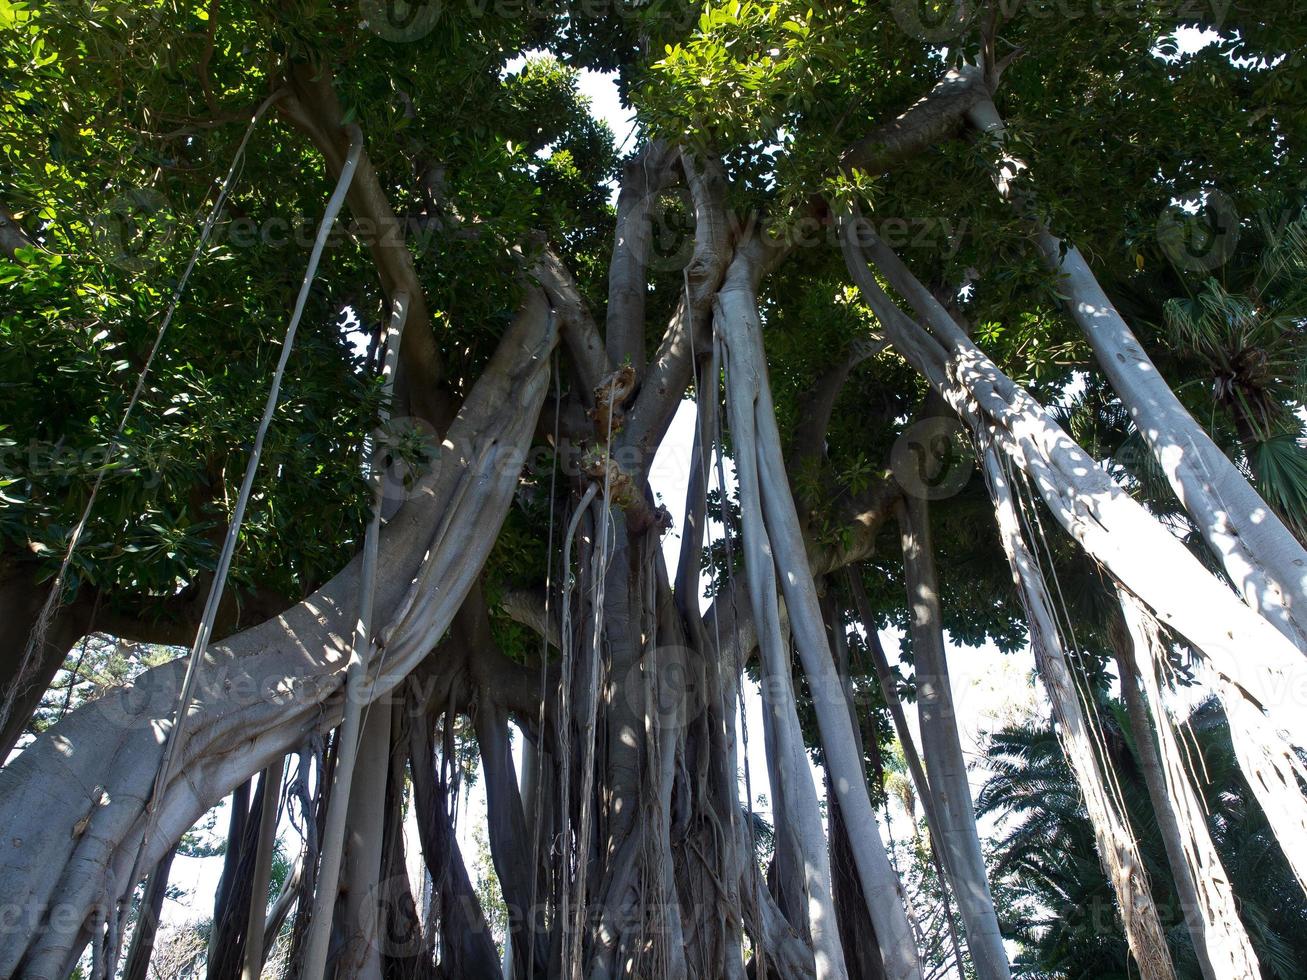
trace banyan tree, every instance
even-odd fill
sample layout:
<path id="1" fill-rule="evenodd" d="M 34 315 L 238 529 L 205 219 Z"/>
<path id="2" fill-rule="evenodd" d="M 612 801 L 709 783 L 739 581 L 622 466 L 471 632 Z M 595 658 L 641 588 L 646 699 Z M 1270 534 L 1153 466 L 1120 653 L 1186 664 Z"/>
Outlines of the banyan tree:
<path id="1" fill-rule="evenodd" d="M 1215 845 L 1183 719 L 1198 700 L 1220 704 L 1242 775 L 1299 884 L 1307 884 L 1307 463 L 1302 444 L 1306 23 L 1292 2 L 951 3 L 618 2 L 0 1 L 0 684 L 0 977 L 146 977 L 175 847 L 196 821 L 226 798 L 231 821 L 205 966 L 209 979 L 259 976 L 276 935 L 290 931 L 290 977 L 925 978 L 940 972 L 883 831 L 881 743 L 898 740 L 950 916 L 953 975 L 1010 978 L 1015 955 L 978 827 L 948 662 L 987 638 L 1030 665 L 1078 792 L 1137 976 L 1189 976 L 1173 951 L 1183 944 L 1205 979 L 1274 976 Z M 1183 925 L 1166 928 L 1090 694 L 1109 663 L 1129 712 Z M 485 784 L 487 838 L 508 921 L 498 946 L 452 825 L 466 755 Z M 161 661 L 74 705 L 71 690 L 88 635 L 168 647 Z M 611 79 L 631 117 L 628 133 L 598 122 L 577 85 L 583 71 Z M 689 474 L 684 500 L 660 500 L 649 474 L 661 448 Z M 271 888 L 272 853 L 287 808 L 297 813 L 290 875 Z M 893 626 L 906 636 L 897 670 L 877 634 Z M 749 730 L 741 701 L 758 695 L 763 725 Z M 421 854 L 404 853 L 410 816 Z"/>

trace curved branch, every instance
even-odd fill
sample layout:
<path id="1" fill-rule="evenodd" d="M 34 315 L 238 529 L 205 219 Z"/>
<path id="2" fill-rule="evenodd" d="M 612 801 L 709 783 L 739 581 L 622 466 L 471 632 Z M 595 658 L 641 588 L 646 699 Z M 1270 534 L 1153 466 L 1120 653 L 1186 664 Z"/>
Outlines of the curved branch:
<path id="1" fill-rule="evenodd" d="M 128 894 L 142 834 L 144 806 L 161 751 L 159 735 L 171 723 L 183 662 L 177 661 L 147 672 L 117 696 L 86 704 L 51 729 L 0 772 L 0 823 L 6 827 L 8 847 L 0 867 L 0 893 L 34 913 L 0 936 L 0 975 L 65 975 L 90 934 L 96 906 Z M 418 484 L 413 495 L 383 532 L 376 607 L 379 621 L 390 623 L 370 670 L 379 674 L 374 691 L 378 698 L 399 683 L 445 631 L 477 576 L 506 514 L 548 382 L 549 355 L 556 339 L 543 297 L 534 291 L 450 429 L 434 471 Z M 177 766 L 157 805 L 157 829 L 140 865 L 151 866 L 205 810 L 252 774 L 303 743 L 308 734 L 337 725 L 343 708 L 337 697 L 358 593 L 361 559 L 357 558 L 323 588 L 279 617 L 212 647 L 201 672 Z"/>
<path id="2" fill-rule="evenodd" d="M 865 137 L 848 148 L 840 158 L 839 166 L 842 171 L 858 170 L 871 175 L 882 174 L 900 165 L 923 150 L 947 138 L 963 125 L 967 112 L 990 94 L 982 70 L 970 64 L 959 69 L 951 70 L 924 96 L 893 120 L 878 127 Z"/>
<path id="3" fill-rule="evenodd" d="M 560 333 L 571 357 L 578 377 L 580 392 L 592 408 L 591 393 L 612 370 L 604 345 L 592 315 L 573 278 L 560 258 L 548 247 L 528 269 L 544 290 L 558 318 Z"/>
<path id="4" fill-rule="evenodd" d="M 431 329 L 432 319 L 403 230 L 366 149 L 359 160 L 347 201 L 360 237 L 369 248 L 382 287 L 390 298 L 406 291 L 410 305 L 410 329 L 405 331 L 401 348 L 401 370 L 396 381 L 400 399 L 408 404 L 410 413 L 423 419 L 444 433 L 454 414 L 442 387 L 443 363 Z M 343 114 L 327 69 L 300 65 L 291 69 L 288 80 L 292 94 L 277 104 L 283 116 L 312 139 L 333 176 L 339 173 L 349 140 Z"/>

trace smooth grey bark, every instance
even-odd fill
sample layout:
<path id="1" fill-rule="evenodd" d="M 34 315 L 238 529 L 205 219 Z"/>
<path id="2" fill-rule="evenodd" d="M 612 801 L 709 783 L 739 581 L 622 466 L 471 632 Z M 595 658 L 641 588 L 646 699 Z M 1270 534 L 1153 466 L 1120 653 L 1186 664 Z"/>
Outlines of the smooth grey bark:
<path id="1" fill-rule="evenodd" d="M 688 188 L 695 221 L 694 249 L 683 272 L 685 287 L 631 409 L 621 440 L 625 446 L 649 447 L 660 443 L 695 372 L 695 354 L 701 355 L 712 347 L 711 321 L 713 300 L 732 255 L 733 232 L 726 208 L 728 185 L 720 162 L 708 156 L 700 158 L 688 151 L 681 151 L 681 166 Z M 646 462 L 652 462 L 653 454 L 648 452 Z"/>
<path id="2" fill-rule="evenodd" d="M 325 972 L 340 865 L 346 849 L 348 813 L 357 804 L 351 787 L 356 763 L 367 735 L 369 751 L 375 755 L 380 740 L 389 745 L 388 719 L 373 718 L 371 732 L 363 731 L 363 714 L 370 701 L 366 666 L 377 644 L 373 624 L 379 545 L 385 489 L 376 463 L 383 449 L 375 444 L 372 448 L 374 459 L 368 461 L 368 480 L 372 490 L 371 515 L 365 530 L 357 618 L 346 672 L 344 713 L 340 729 L 337 763 L 333 776 L 333 793 L 329 799 L 314 903 L 305 952 L 305 969 L 311 976 Z M 386 330 L 382 382 L 383 398 L 391 395 L 408 308 L 408 293 L 400 292 L 394 299 Z M 380 975 L 380 959 L 376 954 L 355 951 L 357 966 L 367 962 L 364 980 Z M 348 928 L 359 928 L 357 919 L 347 918 Z M 381 411 L 382 424 L 388 417 L 388 408 Z M 377 872 L 375 866 L 371 872 L 374 881 Z"/>
<path id="3" fill-rule="evenodd" d="M 156 733 L 171 723 L 184 664 L 175 662 L 149 671 L 114 696 L 82 706 L 48 731 L 0 773 L 0 824 L 9 829 L 12 857 L 0 867 L 0 891 L 33 913 L 0 937 L 0 976 L 63 977 L 88 939 L 97 902 L 126 894 L 142 836 L 143 809 L 161 753 Z M 451 621 L 479 572 L 510 503 L 547 386 L 555 330 L 539 293 L 533 290 L 447 435 L 438 461 L 382 533 L 377 602 L 387 666 L 373 690 L 378 697 L 398 683 L 432 647 Z M 242 781 L 304 743 L 311 733 L 337 725 L 342 712 L 337 693 L 354 624 L 360 560 L 356 558 L 323 588 L 276 618 L 212 646 L 202 669 L 174 774 L 158 798 L 157 825 L 140 865 L 148 869 L 210 807 Z M 51 784 L 55 770 L 69 777 Z"/>
<path id="4" fill-rule="evenodd" d="M 756 444 L 756 402 L 762 382 L 751 359 L 752 343 L 744 337 L 737 354 L 730 339 L 736 332 L 727 323 L 731 316 L 743 317 L 743 330 L 758 329 L 752 287 L 747 281 L 742 285 L 725 284 L 715 301 L 715 321 L 727 344 L 727 409 L 732 439 L 737 447 L 736 475 L 739 482 L 745 568 L 763 668 L 766 695 L 764 721 L 768 729 L 769 771 L 775 803 L 801 854 L 808 905 L 808 923 L 819 980 L 847 978 L 831 893 L 829 858 L 815 790 L 807 765 L 790 672 L 789 651 L 782 642 L 776 560 L 767 536 L 761 504 L 760 474 L 753 448 Z M 731 299 L 742 299 L 740 312 L 730 310 Z M 887 928 L 886 940 L 899 938 Z"/>
<path id="5" fill-rule="evenodd" d="M 939 825 L 930 827 L 948 857 L 944 861 L 966 930 L 967 945 L 978 977 L 982 980 L 1010 980 L 1011 972 L 989 886 L 977 828 L 965 761 L 960 741 L 944 643 L 942 615 L 930 528 L 928 501 L 909 493 L 897 508 L 910 615 L 910 631 L 916 664 L 918 714 L 929 787 Z"/>
<path id="6" fill-rule="evenodd" d="M 993 446 L 984 448 L 983 465 L 1003 546 L 1027 617 L 1032 651 L 1059 726 L 1062 745 L 1086 806 L 1105 873 L 1114 890 L 1130 950 L 1145 980 L 1174 980 L 1175 975 L 1166 940 L 1150 890 L 1148 877 L 1121 802 L 1108 788 L 1094 745 L 1090 718 L 1082 706 L 1061 639 L 1056 612 L 1037 559 L 1026 542 L 1016 508 L 1014 493 Z"/>
<path id="7" fill-rule="evenodd" d="M 1136 659 L 1136 645 L 1150 640 L 1137 608 L 1128 615 L 1135 621 L 1114 624 L 1112 640 L 1127 717 L 1179 901 L 1201 973 L 1206 980 L 1214 980 L 1227 975 L 1260 978 L 1260 968 L 1236 913 L 1227 878 L 1212 843 L 1204 810 L 1183 772 L 1168 777 L 1154 739 L 1154 724 L 1158 739 L 1169 752 L 1178 749 L 1167 718 L 1156 679 L 1153 651 L 1147 646 L 1138 651 L 1147 657 L 1141 669 L 1155 672 L 1144 684 L 1148 699 L 1140 692 L 1141 668 Z M 1191 845 L 1187 848 L 1179 823 L 1176 800 L 1182 800 Z M 1233 915 L 1233 921 L 1214 921 L 1215 935 L 1208 935 L 1207 919 L 1210 911 Z M 1214 907 L 1204 904 L 1199 887 L 1220 903 Z M 1213 956 L 1224 961 L 1224 970 L 1217 971 Z M 1191 862 L 1191 856 L 1202 858 L 1205 867 Z M 1122 595 L 1123 614 L 1130 599 Z"/>
<path id="8" fill-rule="evenodd" d="M 1303 762 L 1301 750 L 1284 739 L 1275 722 L 1265 714 L 1240 685 L 1213 664 L 1199 662 L 1200 673 L 1220 697 L 1230 727 L 1236 758 L 1276 837 L 1281 850 L 1303 889 L 1307 892 L 1307 810 L 1304 806 L 1304 789 L 1307 785 L 1307 767 Z"/>
<path id="9" fill-rule="evenodd" d="M 1183 406 L 1099 284 L 1083 255 L 1072 243 L 1060 240 L 1038 219 L 1034 217 L 1036 244 L 1048 267 L 1061 275 L 1058 289 L 1066 294 L 1068 309 L 1092 347 L 1100 367 L 1127 408 L 1175 492 L 1243 598 L 1301 650 L 1307 654 L 1307 552 L 1235 464 L 1214 442 Z M 988 96 L 969 108 L 967 117 L 976 128 L 995 139 L 1003 139 L 1006 126 Z M 1012 182 L 1025 165 L 1009 156 L 997 181 L 1001 193 L 1025 212 L 1030 211 Z"/>
<path id="10" fill-rule="evenodd" d="M 1307 742 L 1307 716 L 1286 693 L 1307 688 L 1307 661 L 1288 639 L 1200 564 L 1182 542 L 1122 489 L 1047 414 L 1044 409 L 975 346 L 944 309 L 879 238 L 849 221 L 842 227 L 849 270 L 896 348 L 950 403 L 958 415 L 1031 477 L 1035 489 L 1063 528 L 1125 588 L 1145 602 L 1155 616 L 1203 653 L 1204 674 L 1224 705 L 1237 758 L 1302 886 L 1307 888 L 1307 771 L 1297 753 Z M 933 337 L 899 310 L 872 276 L 860 251 L 865 246 L 897 291 L 907 298 L 933 331 Z"/>
<path id="11" fill-rule="evenodd" d="M 731 428 L 737 447 L 737 468 L 743 505 L 755 494 L 753 504 L 745 509 L 745 545 L 752 591 L 764 608 L 754 608 L 762 646 L 778 616 L 771 613 L 777 571 L 818 721 L 822 745 L 843 813 L 851 824 L 867 829 L 853 840 L 860 879 L 880 941 L 887 975 L 895 980 L 921 977 L 921 964 L 906 909 L 906 897 L 885 852 L 867 790 L 862 759 L 858 757 L 842 685 L 836 673 L 785 468 L 766 371 L 756 297 L 757 282 L 765 260 L 765 246 L 755 237 L 739 249 L 714 304 L 714 322 L 725 343 Z M 825 888 L 829 892 L 828 858 L 823 846 L 820 857 Z M 760 504 L 762 513 L 750 512 Z"/>
<path id="12" fill-rule="evenodd" d="M 334 907 L 341 916 L 336 929 L 345 939 L 336 961 L 335 975 L 342 980 L 382 980 L 382 945 L 386 938 L 384 897 L 380 880 L 385 824 L 385 803 L 390 766 L 391 728 L 391 705 L 384 699 L 368 705 L 358 743 L 355 779 L 351 783 L 345 821 L 344 858 L 341 874 L 341 897 L 338 902 L 334 887 L 326 897 L 327 920 L 323 924 L 330 935 L 330 912 Z M 319 897 L 323 896 L 326 878 L 318 881 Z M 329 835 L 324 834 L 324 855 L 331 842 Z M 315 902 L 315 914 L 323 903 Z"/>
<path id="13" fill-rule="evenodd" d="M 987 92 L 982 72 L 971 64 L 947 71 L 930 91 L 893 120 L 877 128 L 846 150 L 840 161 L 840 168 L 846 172 L 856 170 L 872 176 L 886 172 L 914 157 L 926 147 L 935 145 L 965 124 L 966 114 Z"/>
<path id="14" fill-rule="evenodd" d="M 1026 472 L 1058 522 L 1123 585 L 1148 604 L 1159 620 L 1182 635 L 1207 656 L 1218 675 L 1241 692 L 1254 711 L 1274 723 L 1260 732 L 1232 729 L 1236 742 L 1245 737 L 1255 752 L 1271 744 L 1279 756 L 1284 740 L 1273 732 L 1276 726 L 1289 733 L 1295 745 L 1307 746 L 1307 716 L 1284 697 L 1285 691 L 1307 688 L 1307 662 L 1292 643 L 1199 563 L 1180 540 L 1135 501 L 1049 417 L 1041 405 L 1003 373 L 960 329 L 948 313 L 877 236 L 847 220 L 842 230 L 849 271 L 895 347 L 974 429 L 984 427 L 1000 451 Z M 894 305 L 871 273 L 862 254 L 863 248 L 929 326 L 933 337 Z M 1277 805 L 1307 821 L 1307 806 L 1301 798 L 1293 804 L 1288 796 Z"/>
<path id="15" fill-rule="evenodd" d="M 859 573 L 856 569 L 846 569 L 846 580 L 866 635 L 867 647 L 884 701 L 887 706 L 912 784 L 923 808 L 930 833 L 929 840 L 932 861 L 941 882 L 945 884 L 945 909 L 950 929 L 950 939 L 958 964 L 963 962 L 951 907 L 948 903 L 947 891 L 954 889 L 946 863 L 947 855 L 939 841 L 939 834 L 934 830 L 942 825 L 933 794 L 904 711 L 885 651 L 875 627 L 875 619 Z M 884 785 L 883 770 L 878 758 L 876 768 L 880 773 L 880 784 Z"/>
<path id="16" fill-rule="evenodd" d="M 655 140 L 623 164 L 623 175 L 618 196 L 613 248 L 610 259 L 608 281 L 609 285 L 606 324 L 606 346 L 608 359 L 613 365 L 629 361 L 638 376 L 643 373 L 645 362 L 645 302 L 648 286 L 646 270 L 652 234 L 651 218 L 658 196 L 669 181 L 671 167 L 678 155 L 674 146 Z"/>
<path id="17" fill-rule="evenodd" d="M 1114 651 L 1128 720 L 1155 818 L 1163 841 L 1168 864 L 1203 980 L 1219 980 L 1207 952 L 1205 929 L 1192 873 L 1186 860 L 1174 809 L 1168 796 L 1148 717 L 1148 709 L 1141 697 L 1132 654 L 1118 646 Z"/>
<path id="18" fill-rule="evenodd" d="M 860 884 L 847 825 L 844 819 L 828 773 L 826 779 L 827 818 L 833 890 L 841 939 L 851 980 L 884 980 L 885 973 L 874 928 Z M 849 651 L 843 623 L 833 604 L 823 603 L 832 634 L 832 649 L 848 706 L 859 756 L 865 756 L 865 745 L 852 686 Z"/>

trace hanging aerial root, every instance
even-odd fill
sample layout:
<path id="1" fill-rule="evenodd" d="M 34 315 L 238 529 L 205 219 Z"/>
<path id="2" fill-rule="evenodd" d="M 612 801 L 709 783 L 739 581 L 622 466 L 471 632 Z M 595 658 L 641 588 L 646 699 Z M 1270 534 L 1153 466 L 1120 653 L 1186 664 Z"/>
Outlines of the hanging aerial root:
<path id="1" fill-rule="evenodd" d="M 1148 877 L 1118 794 L 1111 793 L 1094 747 L 1090 724 L 1080 700 L 1062 640 L 1054 604 L 1035 554 L 1027 544 L 1017 512 L 1012 485 L 992 444 L 983 449 L 984 470 L 1000 535 L 1027 618 L 1031 644 L 1039 671 L 1058 721 L 1063 749 L 1080 789 L 1094 832 L 1099 855 L 1118 902 L 1130 951 L 1145 980 L 1175 980 L 1165 935 L 1151 894 Z"/>
<path id="2" fill-rule="evenodd" d="M 763 650 L 778 640 L 777 567 L 799 655 L 810 688 L 827 767 L 848 820 L 865 831 L 853 840 L 856 867 L 877 933 L 887 974 L 892 980 L 921 977 L 922 966 L 907 914 L 905 893 L 881 842 L 840 679 L 836 673 L 784 463 L 766 369 L 756 291 L 769 249 L 759 237 L 739 249 L 714 304 L 714 321 L 725 342 L 730 421 L 737 452 L 747 571 Z M 819 975 L 844 975 L 830 891 L 829 857 L 822 828 L 817 828 L 821 850 L 808 883 Z M 773 673 L 784 680 L 789 671 L 789 656 L 772 649 Z M 841 962 L 823 964 L 819 930 L 829 930 L 830 958 Z M 806 810 L 812 780 L 805 774 L 795 783 L 802 788 Z M 793 707 L 784 713 L 787 726 Z"/>
<path id="3" fill-rule="evenodd" d="M 1228 976 L 1259 980 L 1261 975 L 1258 960 L 1239 916 L 1237 902 L 1208 828 L 1206 811 L 1196 792 L 1194 774 L 1188 770 L 1172 724 L 1176 721 L 1166 707 L 1159 679 L 1169 672 L 1166 648 L 1157 622 L 1138 599 L 1124 590 L 1118 590 L 1122 611 L 1133 644 L 1138 676 L 1143 682 L 1149 712 L 1156 734 L 1167 798 L 1176 822 L 1184 830 L 1180 835 L 1186 866 L 1177 873 L 1187 874 L 1194 885 L 1203 926 L 1199 938 L 1205 948 L 1201 952 L 1218 978 Z M 1134 685 L 1134 677 L 1123 676 L 1120 683 Z"/>

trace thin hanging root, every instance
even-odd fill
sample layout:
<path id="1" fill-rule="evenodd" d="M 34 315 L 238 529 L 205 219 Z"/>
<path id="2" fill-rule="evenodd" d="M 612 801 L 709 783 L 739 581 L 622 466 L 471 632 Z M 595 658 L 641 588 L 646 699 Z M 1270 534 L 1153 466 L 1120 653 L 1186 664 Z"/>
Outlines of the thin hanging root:
<path id="1" fill-rule="evenodd" d="M 1116 895 L 1130 950 L 1145 980 L 1176 980 L 1165 937 L 1150 891 L 1146 872 L 1128 823 L 1116 797 L 1108 791 L 1062 643 L 1053 604 L 1037 561 L 1025 540 L 1015 506 L 1012 488 L 992 445 L 983 452 L 984 470 L 1001 538 L 1028 621 L 1032 650 L 1061 729 L 1063 748 L 1085 802 L 1104 869 Z"/>
<path id="2" fill-rule="evenodd" d="M 48 634 L 49 628 L 63 601 L 63 590 L 67 574 L 95 506 L 108 466 L 96 468 L 96 475 L 81 517 L 70 535 L 64 556 L 26 643 L 20 663 L 0 708 L 0 732 L 9 725 L 18 698 L 30 683 Z M 174 290 L 170 303 L 109 446 L 111 453 L 120 441 L 139 401 L 176 309 L 187 287 L 190 276 L 203 250 L 235 180 L 240 161 L 257 124 L 267 110 L 287 93 L 280 88 L 257 107 L 235 152 L 230 166 L 200 233 L 200 237 Z"/>
<path id="3" fill-rule="evenodd" d="M 738 448 L 736 469 L 744 535 L 745 569 L 757 628 L 764 673 L 774 698 L 763 718 L 770 723 L 769 765 L 773 794 L 796 841 L 803 865 L 809 920 L 819 980 L 846 977 L 834 910 L 828 855 L 814 786 L 807 768 L 793 690 L 788 652 L 783 648 L 775 563 L 767 536 L 761 504 L 760 477 L 755 453 L 750 448 L 756 443 L 756 403 L 760 382 L 743 353 L 733 348 L 723 326 L 729 418 L 733 440 Z M 715 321 L 725 323 L 727 314 L 722 308 L 724 292 L 716 300 Z"/>
<path id="4" fill-rule="evenodd" d="M 178 743 L 183 740 L 197 675 L 206 653 L 260 462 L 263 447 L 279 397 L 280 390 L 297 331 L 327 238 L 344 203 L 363 145 L 361 132 L 356 128 L 336 185 L 325 207 L 286 332 L 265 405 L 229 524 L 195 640 L 190 653 L 178 703 L 175 724 L 169 729 L 146 811 L 146 825 L 130 877 L 132 883 L 139 879 L 144 856 L 149 847 L 151 830 L 158 801 L 172 774 L 172 762 Z M 120 932 L 128 911 L 124 901 L 114 919 L 116 930 Z M 119 950 L 115 944 L 111 949 L 110 967 L 116 967 Z"/>
<path id="5" fill-rule="evenodd" d="M 564 923 L 563 958 L 570 956 L 570 947 L 566 939 L 567 923 L 571 906 L 570 890 L 566 882 L 571 836 L 571 742 L 570 738 L 574 665 L 573 651 L 572 602 L 573 577 L 571 570 L 572 549 L 581 520 L 598 493 L 598 485 L 590 483 L 576 507 L 563 537 L 563 551 L 560 643 L 562 659 L 560 686 L 559 733 L 560 749 L 560 802 L 563 892 L 558 912 Z M 567 972 L 564 961 L 563 972 Z"/>
<path id="6" fill-rule="evenodd" d="M 1166 790 L 1176 819 L 1182 830 L 1181 839 L 1189 875 L 1196 886 L 1207 958 L 1218 975 L 1258 980 L 1261 975 L 1257 958 L 1239 916 L 1237 904 L 1229 880 L 1209 833 L 1205 810 L 1194 789 L 1195 782 L 1186 768 L 1157 677 L 1167 668 L 1166 651 L 1157 622 L 1138 599 L 1126 591 L 1118 589 L 1122 611 L 1134 645 L 1138 673 L 1143 682 L 1150 715 L 1156 732 Z M 1122 684 L 1134 684 L 1133 678 L 1121 677 Z"/>
<path id="7" fill-rule="evenodd" d="M 593 632 L 586 659 L 587 672 L 585 688 L 590 693 L 589 708 L 583 727 L 583 734 L 579 824 L 576 847 L 581 856 L 576 863 L 576 890 L 570 951 L 570 980 L 580 980 L 582 973 L 581 955 L 583 946 L 587 881 L 588 875 L 587 863 L 593 804 L 597 717 L 600 687 L 601 660 L 600 647 L 603 629 L 605 585 L 607 577 L 609 538 L 612 523 L 609 503 L 606 495 L 600 507 L 600 525 L 595 552 L 592 558 L 592 579 L 596 584 L 593 619 Z"/>
<path id="8" fill-rule="evenodd" d="M 255 867 L 249 913 L 245 935 L 245 951 L 241 980 L 260 980 L 266 950 L 264 934 L 266 902 L 270 881 L 276 838 L 277 822 L 285 760 L 279 760 L 263 772 L 263 803 L 260 814 Z"/>
<path id="9" fill-rule="evenodd" d="M 365 704 L 371 704 L 365 689 L 367 667 L 374 639 L 372 623 L 384 487 L 374 459 L 369 468 L 369 478 L 373 485 L 372 511 L 365 534 L 359 611 L 346 673 L 344 717 L 339 732 L 339 750 L 328 805 L 321 849 L 321 864 L 315 886 L 315 892 L 304 962 L 305 976 L 324 975 L 327 954 L 345 839 L 350 793 L 364 725 Z M 383 381 L 383 403 L 388 400 L 392 388 L 407 311 L 407 294 L 399 293 L 394 298 L 392 316 L 387 328 Z M 381 452 L 380 447 L 373 447 L 374 457 Z M 387 419 L 383 407 L 382 424 Z"/>
<path id="10" fill-rule="evenodd" d="M 543 616 L 546 627 L 541 636 L 540 651 L 539 711 L 537 717 L 537 730 L 542 744 L 535 748 L 531 764 L 533 793 L 527 804 L 537 809 L 531 822 L 531 859 L 530 912 L 533 927 L 540 897 L 538 893 L 542 825 L 545 821 L 543 811 L 540 770 L 546 719 L 550 606 L 553 586 L 556 496 L 558 469 L 557 454 L 553 456 L 549 488 L 549 521 L 546 550 L 545 598 Z M 552 446 L 560 445 L 561 397 L 561 379 L 555 354 L 553 371 L 555 408 Z M 535 957 L 528 957 L 527 980 L 535 980 Z M 545 906 L 539 913 L 547 931 L 549 895 L 545 895 Z M 552 321 L 553 311 L 551 307 L 549 314 Z"/>

